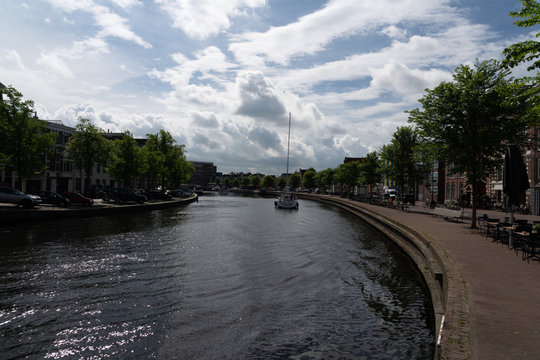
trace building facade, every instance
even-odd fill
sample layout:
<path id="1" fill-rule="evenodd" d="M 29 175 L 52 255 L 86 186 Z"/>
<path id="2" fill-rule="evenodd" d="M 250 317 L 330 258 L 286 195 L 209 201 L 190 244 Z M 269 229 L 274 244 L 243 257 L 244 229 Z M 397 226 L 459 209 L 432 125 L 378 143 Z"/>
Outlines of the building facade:
<path id="1" fill-rule="evenodd" d="M 208 187 L 210 184 L 215 182 L 217 171 L 217 167 L 211 162 L 191 161 L 194 167 L 194 173 L 193 171 L 191 182 L 196 185 L 203 187 Z"/>

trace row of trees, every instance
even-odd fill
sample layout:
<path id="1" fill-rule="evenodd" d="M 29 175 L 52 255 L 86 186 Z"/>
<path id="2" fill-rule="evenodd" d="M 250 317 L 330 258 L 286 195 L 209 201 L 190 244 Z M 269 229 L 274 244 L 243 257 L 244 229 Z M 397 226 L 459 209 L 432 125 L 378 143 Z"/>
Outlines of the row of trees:
<path id="1" fill-rule="evenodd" d="M 75 133 L 71 136 L 66 145 L 66 152 L 79 169 L 83 170 L 87 180 L 85 192 L 89 192 L 89 187 L 91 174 L 93 166 L 103 166 L 110 175 L 127 187 L 132 188 L 136 181 L 145 181 L 151 188 L 161 185 L 163 189 L 167 187 L 177 187 L 184 182 L 189 180 L 194 170 L 193 165 L 185 159 L 184 145 L 178 145 L 169 132 L 161 130 L 156 134 L 147 134 L 147 139 L 144 146 L 140 147 L 133 136 L 129 131 L 124 132 L 122 138 L 111 141 L 106 139 L 104 131 L 94 125 L 87 119 L 81 118 L 75 128 Z"/>
<path id="2" fill-rule="evenodd" d="M 111 141 L 106 139 L 104 131 L 93 124 L 87 119 L 81 118 L 75 128 L 75 133 L 71 135 L 66 145 L 66 154 L 83 173 L 86 179 L 84 193 L 90 193 L 90 179 L 93 166 L 102 166 L 114 178 L 125 186 L 132 187 L 138 179 L 144 179 L 150 187 L 154 187 L 159 185 L 176 187 L 190 178 L 194 170 L 193 166 L 185 157 L 184 145 L 179 145 L 167 131 L 161 130 L 156 134 L 148 134 L 145 145 L 140 147 L 130 132 L 126 131 L 121 139 Z M 23 180 L 43 173 L 48 167 L 46 159 L 52 156 L 57 134 L 47 131 L 45 124 L 33 115 L 33 102 L 29 100 L 24 101 L 21 93 L 12 87 L 3 87 L 0 92 L 7 97 L 0 96 L 0 166 L 8 171 L 17 173 L 16 187 L 22 190 Z"/>

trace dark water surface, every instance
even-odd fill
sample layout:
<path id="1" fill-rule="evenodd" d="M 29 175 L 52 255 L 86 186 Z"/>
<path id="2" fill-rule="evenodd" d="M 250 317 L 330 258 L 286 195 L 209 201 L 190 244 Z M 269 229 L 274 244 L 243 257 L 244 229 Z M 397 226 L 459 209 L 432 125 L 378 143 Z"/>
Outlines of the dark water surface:
<path id="1" fill-rule="evenodd" d="M 425 286 L 410 260 L 389 240 L 351 215 L 332 206 L 302 200 L 299 211 L 275 210 L 271 199 L 230 196 L 203 196 L 200 201 L 180 208 L 106 218 L 73 219 L 0 229 L 0 358 L 73 359 L 351 359 L 432 359 L 434 341 L 432 312 Z"/>

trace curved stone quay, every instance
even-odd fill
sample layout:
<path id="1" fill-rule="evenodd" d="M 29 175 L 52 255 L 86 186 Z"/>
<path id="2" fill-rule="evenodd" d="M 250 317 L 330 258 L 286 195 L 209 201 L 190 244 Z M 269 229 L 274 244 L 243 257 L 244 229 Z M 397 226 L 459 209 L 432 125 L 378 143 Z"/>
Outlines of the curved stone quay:
<path id="1" fill-rule="evenodd" d="M 465 211 L 464 222 L 452 222 L 433 215 L 432 210 L 413 205 L 405 211 L 378 206 L 333 196 L 301 194 L 300 198 L 333 203 L 349 210 L 382 231 L 399 244 L 413 259 L 422 273 L 430 290 L 437 324 L 438 352 L 439 359 L 539 359 L 540 352 L 540 261 L 525 261 L 514 250 L 485 238 L 481 233 L 470 228 L 471 210 Z M 504 217 L 505 213 L 492 213 L 490 217 Z M 486 211 L 480 210 L 478 216 Z"/>

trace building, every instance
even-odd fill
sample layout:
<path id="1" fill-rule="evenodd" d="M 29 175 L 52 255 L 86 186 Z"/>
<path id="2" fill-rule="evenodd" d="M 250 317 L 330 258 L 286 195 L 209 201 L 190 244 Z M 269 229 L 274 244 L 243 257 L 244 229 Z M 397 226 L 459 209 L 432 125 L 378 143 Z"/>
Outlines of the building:
<path id="1" fill-rule="evenodd" d="M 48 131 L 58 134 L 52 154 L 46 157 L 47 168 L 44 173 L 26 179 L 22 185 L 23 190 L 27 192 L 35 192 L 43 190 L 61 193 L 67 191 L 82 192 L 85 188 L 86 177 L 82 170 L 76 168 L 72 160 L 67 157 L 65 153 L 65 146 L 70 136 L 75 132 L 75 128 L 63 125 L 62 121 L 56 120 L 46 121 L 42 119 Z M 108 174 L 104 168 L 100 166 L 94 166 L 91 171 L 90 182 L 91 196 L 97 196 L 100 192 L 119 186 L 114 178 Z M 0 182 L 8 185 L 15 186 L 16 180 L 16 173 L 9 172 L 5 170 L 1 170 L 0 175 Z M 124 133 L 112 133 L 109 132 L 104 135 L 109 140 L 121 139 Z M 147 139 L 136 139 L 138 145 L 143 146 Z"/>
<path id="2" fill-rule="evenodd" d="M 194 167 L 194 171 L 192 175 L 191 182 L 195 185 L 201 186 L 202 187 L 206 187 L 210 184 L 215 182 L 217 171 L 217 167 L 211 162 L 191 161 Z"/>

